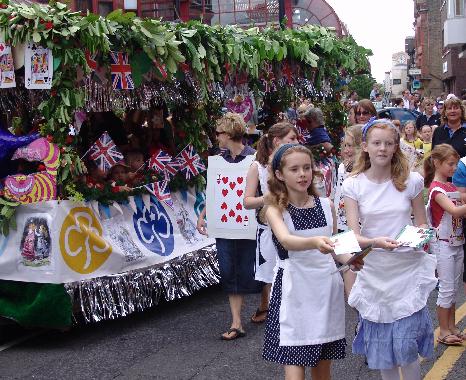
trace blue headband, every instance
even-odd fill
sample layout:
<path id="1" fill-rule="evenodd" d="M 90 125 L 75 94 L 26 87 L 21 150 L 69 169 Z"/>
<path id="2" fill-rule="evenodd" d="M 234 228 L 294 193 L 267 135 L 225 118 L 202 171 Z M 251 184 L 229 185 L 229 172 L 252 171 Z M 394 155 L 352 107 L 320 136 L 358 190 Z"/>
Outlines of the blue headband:
<path id="1" fill-rule="evenodd" d="M 279 147 L 275 153 L 272 162 L 272 166 L 273 172 L 274 172 L 279 169 L 279 167 L 283 154 L 289 149 L 296 146 L 299 146 L 299 144 L 284 144 Z"/>
<path id="2" fill-rule="evenodd" d="M 395 130 L 399 137 L 399 129 L 393 124 L 391 120 L 387 119 L 378 119 L 375 117 L 371 117 L 367 123 L 363 126 L 362 131 L 362 140 L 366 142 L 367 134 L 370 128 L 374 126 L 374 125 L 381 124 L 387 125 Z"/>

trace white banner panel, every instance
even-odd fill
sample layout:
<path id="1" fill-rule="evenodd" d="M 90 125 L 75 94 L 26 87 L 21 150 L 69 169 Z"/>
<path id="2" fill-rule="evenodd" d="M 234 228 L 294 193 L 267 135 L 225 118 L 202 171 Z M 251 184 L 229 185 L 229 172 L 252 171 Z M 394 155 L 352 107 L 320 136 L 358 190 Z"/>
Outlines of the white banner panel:
<path id="1" fill-rule="evenodd" d="M 101 205 L 96 202 L 80 203 L 69 201 L 52 201 L 20 206 L 16 214 L 17 231 L 11 231 L 8 236 L 0 236 L 0 279 L 47 283 L 63 283 L 115 274 L 159 264 L 214 243 L 214 239 L 201 236 L 196 229 L 196 220 L 205 203 L 205 194 L 192 191 L 172 192 L 175 212 L 152 195 L 130 197 L 128 204 Z"/>

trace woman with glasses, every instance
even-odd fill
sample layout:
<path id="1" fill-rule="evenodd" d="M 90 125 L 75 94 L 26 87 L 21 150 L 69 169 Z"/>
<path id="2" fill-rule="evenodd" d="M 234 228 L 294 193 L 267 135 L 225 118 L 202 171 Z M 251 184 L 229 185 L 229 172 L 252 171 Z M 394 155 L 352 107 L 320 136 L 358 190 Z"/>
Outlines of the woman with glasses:
<path id="1" fill-rule="evenodd" d="M 433 98 L 425 97 L 422 102 L 423 113 L 416 119 L 416 128 L 419 132 L 423 126 L 426 125 L 432 126 L 435 125 L 440 125 L 440 114 L 434 111 L 434 106 L 435 102 L 434 102 Z"/>
<path id="2" fill-rule="evenodd" d="M 374 105 L 373 104 L 369 99 L 362 99 L 362 100 L 358 102 L 358 104 L 355 115 L 356 117 L 356 123 L 359 124 L 365 124 L 368 122 L 371 117 L 377 117 L 377 112 Z"/>
<path id="3" fill-rule="evenodd" d="M 216 243 L 222 288 L 228 295 L 232 318 L 231 327 L 220 338 L 224 340 L 232 340 L 245 336 L 241 318 L 241 311 L 243 303 L 244 294 L 261 292 L 264 283 L 254 280 L 254 273 L 256 249 L 256 240 L 240 239 L 227 239 L 217 238 Z M 247 156 L 255 154 L 255 150 L 249 146 L 243 144 L 243 137 L 246 132 L 246 125 L 241 115 L 228 112 L 217 121 L 215 133 L 222 156 L 229 163 L 239 163 Z M 205 220 L 206 206 L 197 220 L 197 230 L 204 235 L 208 235 Z"/>

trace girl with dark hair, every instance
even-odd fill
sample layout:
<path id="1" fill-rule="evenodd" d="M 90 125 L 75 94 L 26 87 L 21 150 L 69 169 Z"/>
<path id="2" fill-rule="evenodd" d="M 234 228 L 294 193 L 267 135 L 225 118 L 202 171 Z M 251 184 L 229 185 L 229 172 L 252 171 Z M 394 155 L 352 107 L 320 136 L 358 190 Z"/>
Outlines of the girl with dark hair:
<path id="1" fill-rule="evenodd" d="M 272 126 L 267 133 L 262 136 L 258 143 L 256 155 L 256 160 L 250 167 L 247 175 L 244 202 L 245 209 L 257 209 L 257 217 L 264 204 L 264 197 L 268 191 L 267 183 L 269 158 L 275 148 L 286 143 L 297 143 L 298 139 L 298 133 L 295 127 L 291 124 L 287 122 L 281 122 Z M 271 232 L 269 227 L 258 217 L 258 227 L 257 231 L 256 266 L 255 279 L 265 283 L 262 292 L 261 304 L 250 320 L 255 323 L 260 323 L 264 322 L 267 316 L 271 283 L 273 280 L 273 274 L 276 262 L 276 253 L 271 238 Z"/>

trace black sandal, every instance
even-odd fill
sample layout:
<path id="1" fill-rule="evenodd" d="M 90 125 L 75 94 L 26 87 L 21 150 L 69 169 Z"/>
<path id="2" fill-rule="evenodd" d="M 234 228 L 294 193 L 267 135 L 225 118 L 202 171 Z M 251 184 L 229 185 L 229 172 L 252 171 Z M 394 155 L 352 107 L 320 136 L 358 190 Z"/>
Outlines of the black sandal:
<path id="1" fill-rule="evenodd" d="M 226 337 L 223 335 L 221 335 L 221 339 L 229 341 L 232 340 L 246 336 L 246 333 L 236 328 L 230 328 L 227 332 L 227 334 L 234 333 L 234 335 L 230 337 Z"/>
<path id="2" fill-rule="evenodd" d="M 268 309 L 264 310 L 261 310 L 258 308 L 255 313 L 251 316 L 251 322 L 254 323 L 258 324 L 263 323 L 266 321 L 268 313 Z"/>

